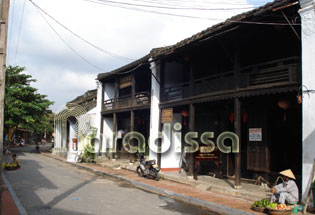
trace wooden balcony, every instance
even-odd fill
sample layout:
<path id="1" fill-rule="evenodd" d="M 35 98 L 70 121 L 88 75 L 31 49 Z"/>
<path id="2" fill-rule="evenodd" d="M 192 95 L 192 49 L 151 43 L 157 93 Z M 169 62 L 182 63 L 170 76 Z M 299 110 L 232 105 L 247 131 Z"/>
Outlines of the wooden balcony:
<path id="1" fill-rule="evenodd" d="M 146 91 L 145 92 L 141 92 L 137 93 L 132 97 L 133 96 L 123 96 L 116 99 L 113 99 L 105 100 L 103 104 L 102 111 L 114 110 L 118 109 L 129 108 L 139 107 L 148 106 L 150 103 L 151 99 L 150 92 Z"/>
<path id="2" fill-rule="evenodd" d="M 267 86 L 269 87 L 290 84 L 297 84 L 301 81 L 300 60 L 298 57 L 292 57 L 290 58 L 282 59 L 249 66 L 240 69 L 238 80 L 238 89 L 248 89 L 260 86 Z M 236 84 L 233 70 L 228 72 L 220 73 L 197 79 L 191 82 L 186 82 L 166 88 L 162 89 L 162 102 L 187 98 L 209 93 L 231 90 L 236 89 Z"/>

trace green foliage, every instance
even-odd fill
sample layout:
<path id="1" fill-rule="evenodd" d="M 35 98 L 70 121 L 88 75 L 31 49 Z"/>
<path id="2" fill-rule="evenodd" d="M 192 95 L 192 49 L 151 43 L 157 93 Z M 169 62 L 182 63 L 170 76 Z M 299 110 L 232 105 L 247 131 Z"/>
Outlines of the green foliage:
<path id="1" fill-rule="evenodd" d="M 94 148 L 95 147 L 91 146 L 92 145 L 88 143 L 84 148 L 83 155 L 83 160 L 87 160 L 92 159 L 92 161 L 95 157 Z"/>
<path id="2" fill-rule="evenodd" d="M 30 86 L 31 83 L 37 81 L 30 76 L 24 73 L 25 67 L 14 66 L 16 67 L 9 66 L 6 71 L 5 94 L 4 108 L 5 126 L 6 132 L 11 128 L 26 128 L 33 132 L 37 133 L 41 133 L 45 131 L 53 129 L 53 118 L 52 112 L 48 109 L 52 102 L 46 98 L 46 95 L 42 95 L 37 92 L 37 89 Z"/>

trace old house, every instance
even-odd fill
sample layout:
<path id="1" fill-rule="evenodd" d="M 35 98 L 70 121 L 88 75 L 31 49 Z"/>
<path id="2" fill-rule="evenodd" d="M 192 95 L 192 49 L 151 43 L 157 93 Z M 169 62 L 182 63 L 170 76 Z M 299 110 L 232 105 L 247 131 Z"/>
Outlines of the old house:
<path id="1" fill-rule="evenodd" d="M 98 145 L 98 142 L 95 142 L 94 139 L 90 137 L 92 132 L 94 132 L 98 127 L 96 123 L 96 97 L 97 93 L 96 89 L 94 90 L 89 90 L 84 94 L 67 103 L 65 108 L 56 113 L 55 120 L 55 144 L 53 154 L 59 155 L 65 157 L 70 162 L 74 162 L 77 155 L 82 152 L 86 144 Z"/>

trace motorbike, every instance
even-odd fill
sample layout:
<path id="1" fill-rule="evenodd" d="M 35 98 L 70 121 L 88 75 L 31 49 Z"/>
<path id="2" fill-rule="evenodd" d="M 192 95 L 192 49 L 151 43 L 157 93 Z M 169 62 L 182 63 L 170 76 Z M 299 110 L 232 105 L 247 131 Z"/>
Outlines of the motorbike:
<path id="1" fill-rule="evenodd" d="M 160 169 L 156 163 L 156 161 L 154 160 L 146 160 L 143 155 L 140 155 L 140 163 L 136 170 L 138 175 L 141 177 L 145 177 L 154 179 L 157 181 L 159 181 L 160 177 L 159 173 L 160 171 Z"/>

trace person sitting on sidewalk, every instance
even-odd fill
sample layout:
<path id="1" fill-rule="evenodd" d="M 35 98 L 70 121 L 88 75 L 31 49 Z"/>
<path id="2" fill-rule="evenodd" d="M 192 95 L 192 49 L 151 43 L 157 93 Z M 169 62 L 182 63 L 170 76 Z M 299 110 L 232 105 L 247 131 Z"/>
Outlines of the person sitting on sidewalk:
<path id="1" fill-rule="evenodd" d="M 17 168 L 20 168 L 21 166 L 20 162 L 17 158 L 16 154 L 14 154 L 13 153 L 12 158 L 11 164 L 16 164 Z"/>
<path id="2" fill-rule="evenodd" d="M 295 204 L 298 202 L 299 198 L 299 193 L 298 188 L 294 180 L 296 179 L 293 173 L 289 168 L 288 170 L 286 170 L 279 173 L 282 175 L 283 175 L 283 183 L 281 183 L 272 188 L 272 192 L 273 194 L 271 200 L 273 202 L 279 201 L 277 202 L 280 204 L 285 204 L 286 202 L 289 204 Z"/>

